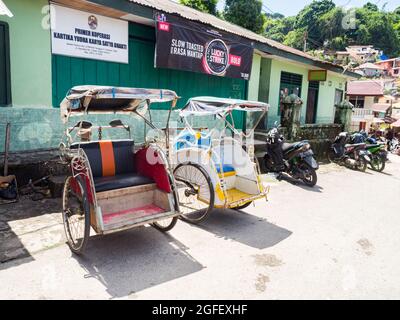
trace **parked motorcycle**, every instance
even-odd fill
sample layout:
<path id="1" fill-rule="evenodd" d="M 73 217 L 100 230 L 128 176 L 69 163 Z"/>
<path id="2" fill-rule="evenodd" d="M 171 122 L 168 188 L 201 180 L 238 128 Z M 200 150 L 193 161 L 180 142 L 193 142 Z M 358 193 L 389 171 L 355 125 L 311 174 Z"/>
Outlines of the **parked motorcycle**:
<path id="1" fill-rule="evenodd" d="M 385 143 L 378 143 L 376 139 L 369 137 L 367 133 L 363 131 L 354 134 L 350 138 L 350 143 L 354 144 L 359 143 L 366 143 L 366 149 L 369 153 L 369 158 L 366 159 L 371 168 L 376 171 L 381 172 L 384 170 L 387 159 L 387 152 L 385 149 Z"/>
<path id="2" fill-rule="evenodd" d="M 339 164 L 344 165 L 350 168 L 365 172 L 368 164 L 371 160 L 370 152 L 366 150 L 366 143 L 348 144 L 350 137 L 347 132 L 341 132 L 335 139 L 328 153 L 328 158 L 331 162 L 335 162 Z"/>
<path id="3" fill-rule="evenodd" d="M 302 141 L 291 143 L 285 143 L 283 135 L 280 134 L 278 125 L 276 126 L 268 132 L 266 141 L 267 151 L 264 157 L 264 162 L 267 172 L 272 172 L 279 173 L 278 179 L 279 177 L 280 179 L 283 172 L 288 174 L 294 179 L 303 181 L 308 186 L 312 187 L 316 185 L 317 181 L 317 177 L 316 170 L 318 170 L 319 166 L 317 162 L 314 158 L 314 154 L 308 141 Z"/>

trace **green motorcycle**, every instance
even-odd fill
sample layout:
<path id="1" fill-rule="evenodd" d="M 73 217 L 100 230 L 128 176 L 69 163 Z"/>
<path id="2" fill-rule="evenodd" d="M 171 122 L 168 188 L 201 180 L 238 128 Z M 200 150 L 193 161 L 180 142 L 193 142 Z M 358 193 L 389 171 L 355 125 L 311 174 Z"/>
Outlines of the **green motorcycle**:
<path id="1" fill-rule="evenodd" d="M 370 159 L 369 163 L 371 167 L 374 171 L 382 172 L 384 170 L 386 161 L 387 159 L 387 152 L 385 149 L 385 145 L 383 144 L 368 144 L 366 145 L 366 149 L 370 154 Z"/>

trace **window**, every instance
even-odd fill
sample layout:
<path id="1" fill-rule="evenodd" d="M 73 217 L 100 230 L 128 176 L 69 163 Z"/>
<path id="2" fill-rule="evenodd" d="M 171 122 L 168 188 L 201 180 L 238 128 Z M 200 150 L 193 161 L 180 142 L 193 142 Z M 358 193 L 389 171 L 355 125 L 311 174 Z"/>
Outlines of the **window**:
<path id="1" fill-rule="evenodd" d="M 290 95 L 291 94 L 293 93 L 301 97 L 301 93 L 302 81 L 303 76 L 298 74 L 290 73 L 286 72 L 282 72 L 281 74 L 280 87 L 280 91 L 285 90 L 283 89 L 288 89 Z"/>
<path id="2" fill-rule="evenodd" d="M 280 95 L 281 97 L 281 93 L 287 89 L 288 90 L 288 94 L 295 94 L 300 97 L 301 97 L 302 81 L 303 76 L 298 74 L 291 73 L 285 72 L 281 72 L 280 87 L 279 97 Z M 280 109 L 280 105 L 279 103 L 278 110 L 278 115 L 279 115 L 281 111 Z"/>
<path id="3" fill-rule="evenodd" d="M 378 103 L 379 102 L 379 98 L 380 97 L 376 96 L 374 98 L 374 103 Z"/>
<path id="4" fill-rule="evenodd" d="M 8 24 L 4 22 L 0 21 L 0 106 L 3 106 L 11 104 L 11 97 L 10 76 L 9 53 L 9 35 Z"/>
<path id="5" fill-rule="evenodd" d="M 335 92 L 335 105 L 336 105 L 340 104 L 343 100 L 343 90 L 336 89 Z"/>
<path id="6" fill-rule="evenodd" d="M 353 104 L 355 108 L 364 108 L 364 101 L 365 97 L 363 96 L 352 96 L 351 98 L 350 96 L 349 102 Z"/>

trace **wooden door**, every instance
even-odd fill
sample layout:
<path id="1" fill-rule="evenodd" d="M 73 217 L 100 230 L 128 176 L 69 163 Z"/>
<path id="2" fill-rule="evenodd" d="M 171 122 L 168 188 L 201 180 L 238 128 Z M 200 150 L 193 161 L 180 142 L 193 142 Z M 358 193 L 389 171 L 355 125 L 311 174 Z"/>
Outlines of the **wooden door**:
<path id="1" fill-rule="evenodd" d="M 306 117 L 306 123 L 308 124 L 312 124 L 316 122 L 316 117 L 318 100 L 319 82 L 314 81 L 310 81 L 309 85 L 307 102 Z"/>

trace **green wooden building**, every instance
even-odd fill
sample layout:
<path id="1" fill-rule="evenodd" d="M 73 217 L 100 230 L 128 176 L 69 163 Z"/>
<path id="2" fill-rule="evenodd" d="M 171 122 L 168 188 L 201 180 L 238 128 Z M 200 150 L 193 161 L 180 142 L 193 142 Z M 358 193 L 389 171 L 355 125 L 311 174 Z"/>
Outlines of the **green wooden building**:
<path id="1" fill-rule="evenodd" d="M 128 22 L 128 38 L 129 44 L 128 63 L 120 63 L 74 57 L 66 55 L 52 54 L 49 0 L 2 0 L 13 16 L 0 15 L 0 106 L 0 144 L 0 153 L 4 147 L 4 129 L 7 122 L 12 124 L 11 151 L 53 148 L 57 147 L 62 135 L 62 127 L 59 117 L 58 105 L 73 85 L 91 84 L 136 87 L 162 88 L 175 90 L 181 97 L 179 106 L 183 105 L 190 97 L 202 95 L 258 100 L 270 103 L 271 109 L 260 130 L 265 129 L 269 123 L 279 119 L 279 96 L 282 89 L 286 88 L 302 97 L 304 102 L 302 119 L 303 123 L 332 123 L 334 118 L 334 103 L 343 99 L 347 81 L 358 76 L 335 65 L 320 61 L 304 53 L 275 42 L 209 15 L 201 13 L 168 0 L 69 0 L 53 0 L 59 5 L 95 15 L 100 15 Z M 155 35 L 154 20 L 156 11 L 176 15 L 189 21 L 195 21 L 242 37 L 252 41 L 255 47 L 250 81 L 177 70 L 154 68 Z M 311 80 L 310 71 L 325 71 L 326 79 Z M 162 124 L 165 119 L 165 111 L 155 112 L 156 121 Z M 144 129 L 134 122 L 130 124 L 139 133 Z M 240 125 L 245 126 L 244 119 L 239 119 Z"/>

